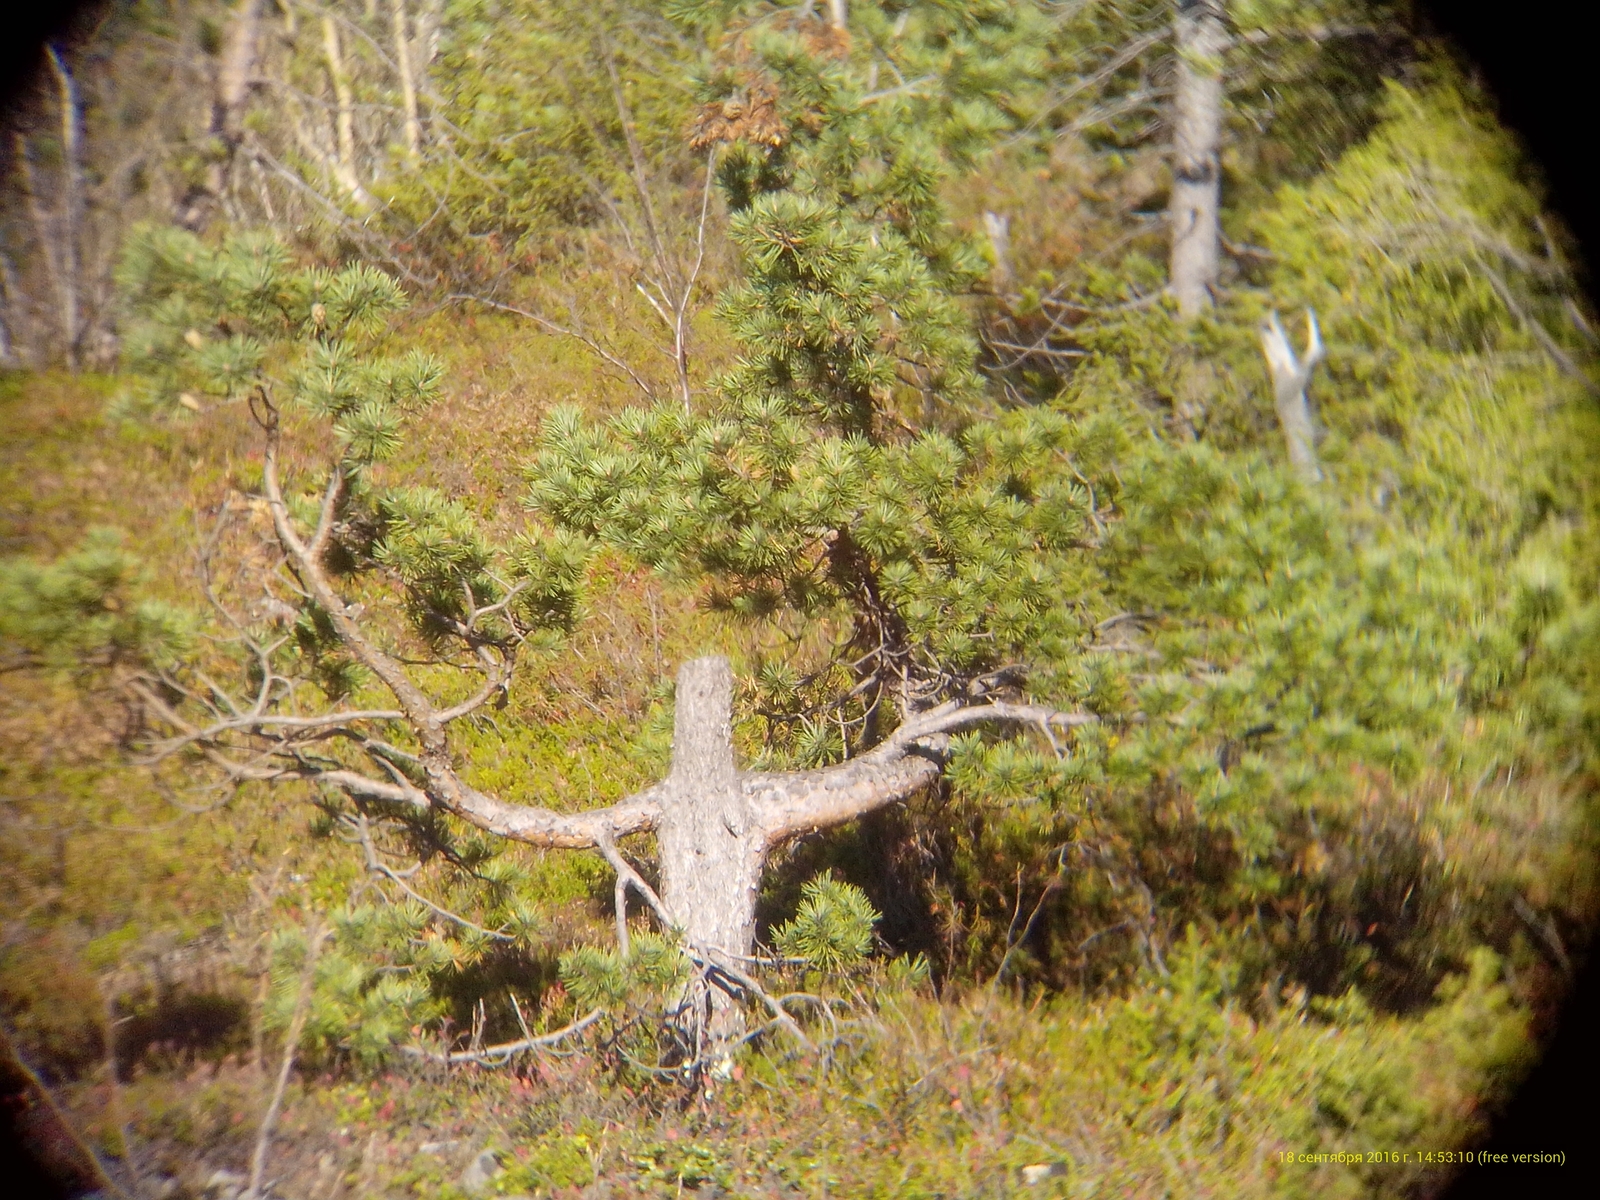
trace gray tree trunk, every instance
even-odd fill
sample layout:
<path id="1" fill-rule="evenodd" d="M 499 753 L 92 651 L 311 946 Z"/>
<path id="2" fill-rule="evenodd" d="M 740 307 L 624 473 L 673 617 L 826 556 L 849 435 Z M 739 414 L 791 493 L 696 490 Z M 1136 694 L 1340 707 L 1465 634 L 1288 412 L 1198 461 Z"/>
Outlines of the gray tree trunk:
<path id="1" fill-rule="evenodd" d="M 342 47 L 337 21 L 333 14 L 325 12 L 322 19 L 324 49 L 329 79 L 335 95 L 336 156 L 332 165 L 334 178 L 356 205 L 364 209 L 372 207 L 372 199 L 361 182 L 358 168 L 355 135 L 355 95 Z"/>
<path id="2" fill-rule="evenodd" d="M 1175 29 L 1176 75 L 1172 112 L 1173 152 L 1173 181 L 1168 213 L 1170 238 L 1169 285 L 1182 317 L 1191 318 L 1210 304 L 1219 269 L 1220 141 L 1222 118 L 1222 55 L 1228 44 L 1223 0 L 1179 0 Z"/>
<path id="3" fill-rule="evenodd" d="M 727 659 L 716 657 L 689 661 L 680 669 L 676 699 L 672 768 L 665 783 L 657 832 L 662 901 L 692 944 L 719 949 L 735 956 L 749 956 L 754 941 L 756 901 L 768 847 L 735 767 L 731 734 L 732 673 Z"/>
<path id="4" fill-rule="evenodd" d="M 0 367 L 13 368 L 23 365 L 24 361 L 20 347 L 24 344 L 23 321 L 23 308 L 24 298 L 16 281 L 16 275 L 9 257 L 0 252 Z"/>

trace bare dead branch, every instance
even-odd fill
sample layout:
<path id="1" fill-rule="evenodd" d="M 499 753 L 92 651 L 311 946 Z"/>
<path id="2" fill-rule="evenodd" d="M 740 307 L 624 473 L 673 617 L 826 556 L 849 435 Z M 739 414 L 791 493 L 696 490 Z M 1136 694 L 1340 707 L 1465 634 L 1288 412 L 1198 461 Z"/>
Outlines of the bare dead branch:
<path id="1" fill-rule="evenodd" d="M 1532 315 L 1517 297 L 1505 278 L 1480 258 L 1478 263 L 1480 272 L 1510 314 L 1530 335 L 1562 373 L 1578 381 L 1591 391 L 1600 390 L 1590 376 L 1564 348 L 1559 345 L 1540 321 Z"/>
<path id="2" fill-rule="evenodd" d="M 550 333 L 577 341 L 608 365 L 623 375 L 647 398 L 653 401 L 657 398 L 654 389 L 625 361 L 607 349 L 592 337 L 535 311 L 494 300 L 484 296 L 457 292 L 444 297 L 446 301 L 476 303 L 490 309 L 518 316 L 531 321 Z"/>
<path id="3" fill-rule="evenodd" d="M 815 1046 L 793 1018 L 783 1008 L 778 999 L 773 997 L 754 979 L 734 964 L 730 955 L 718 947 L 691 946 L 689 952 L 691 959 L 709 966 L 729 979 L 739 987 L 762 1002 L 773 1015 L 773 1020 L 794 1037 L 807 1052 L 814 1052 Z"/>
<path id="4" fill-rule="evenodd" d="M 521 1040 L 493 1045 L 474 1050 L 440 1053 L 420 1046 L 408 1045 L 397 1047 L 401 1052 L 411 1057 L 446 1065 L 469 1063 L 484 1065 L 502 1065 L 516 1055 L 532 1050 L 555 1045 L 590 1028 L 606 1014 L 604 1008 L 596 1008 L 585 1016 L 560 1029 L 538 1037 L 525 1037 Z"/>
<path id="5" fill-rule="evenodd" d="M 665 929 L 673 929 L 678 923 L 654 889 L 642 878 L 616 847 L 613 836 L 608 832 L 602 832 L 594 845 L 615 871 L 619 885 L 631 887 L 650 905 Z M 619 942 L 626 946 L 625 909 L 618 909 Z"/>

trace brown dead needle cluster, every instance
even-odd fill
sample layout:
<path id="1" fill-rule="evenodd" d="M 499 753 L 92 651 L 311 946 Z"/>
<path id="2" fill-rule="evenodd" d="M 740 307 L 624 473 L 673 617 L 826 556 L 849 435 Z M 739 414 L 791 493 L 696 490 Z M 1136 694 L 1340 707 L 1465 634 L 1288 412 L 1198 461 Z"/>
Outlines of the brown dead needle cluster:
<path id="1" fill-rule="evenodd" d="M 704 105 L 696 117 L 688 143 L 693 149 L 703 150 L 718 144 L 739 142 L 777 148 L 787 140 L 789 130 L 777 113 L 777 89 L 771 82 L 757 80 L 729 98 Z"/>

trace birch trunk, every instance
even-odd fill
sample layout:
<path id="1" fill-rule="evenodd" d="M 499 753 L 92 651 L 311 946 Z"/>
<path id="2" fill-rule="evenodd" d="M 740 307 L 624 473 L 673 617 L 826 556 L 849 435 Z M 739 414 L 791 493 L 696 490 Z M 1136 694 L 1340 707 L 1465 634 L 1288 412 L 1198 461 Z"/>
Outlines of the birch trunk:
<path id="1" fill-rule="evenodd" d="M 354 126 L 354 95 L 348 71 L 344 61 L 337 23 L 333 15 L 325 14 L 322 19 L 324 47 L 330 81 L 335 95 L 336 157 L 333 164 L 336 181 L 357 204 L 364 208 L 370 206 L 370 197 L 360 182 L 356 166 Z"/>
<path id="2" fill-rule="evenodd" d="M 0 252 L 0 367 L 13 368 L 23 366 L 23 359 L 17 346 L 24 341 L 22 309 L 24 302 L 10 258 Z"/>
<path id="3" fill-rule="evenodd" d="M 407 34 L 407 19 L 404 0 L 391 0 L 391 12 L 395 44 L 397 68 L 401 84 L 404 119 L 403 131 L 407 152 L 413 159 L 418 156 L 420 149 L 420 127 L 416 86 L 412 66 L 410 41 Z"/>
<path id="4" fill-rule="evenodd" d="M 416 34 L 413 45 L 419 49 L 419 56 L 413 63 L 413 71 L 426 71 L 437 55 L 440 25 L 442 20 L 443 0 L 423 0 L 415 20 Z"/>
<path id="5" fill-rule="evenodd" d="M 997 292 L 1008 292 L 1014 284 L 1014 275 L 1011 263 L 1010 220 L 1008 216 L 985 210 L 982 214 L 983 225 L 991 248 L 994 261 L 991 280 Z"/>
<path id="6" fill-rule="evenodd" d="M 262 0 L 242 0 L 230 25 L 227 49 L 216 73 L 206 135 L 208 142 L 208 162 L 201 176 L 186 189 L 177 206 L 176 223 L 193 232 L 201 232 L 209 224 L 223 195 L 237 150 L 243 138 L 243 114 L 255 81 L 259 59 L 259 31 Z M 292 15 L 292 8 L 286 8 L 286 17 Z"/>
<path id="7" fill-rule="evenodd" d="M 1228 41 L 1223 19 L 1223 0 L 1179 0 L 1175 29 L 1176 73 L 1173 107 L 1173 181 L 1169 207 L 1170 254 L 1169 285 L 1182 317 L 1191 318 L 1210 304 L 1219 269 L 1220 143 L 1223 100 L 1221 58 Z"/>
<path id="8" fill-rule="evenodd" d="M 47 58 L 57 82 L 61 112 L 62 159 L 55 238 L 57 245 L 55 256 L 56 282 L 63 349 L 67 367 L 75 373 L 79 369 L 83 334 L 80 289 L 82 278 L 79 238 L 83 204 L 82 183 L 81 107 L 74 79 L 55 47 L 47 47 Z"/>
<path id="9" fill-rule="evenodd" d="M 52 281 L 59 280 L 63 269 L 60 260 L 60 249 L 56 219 L 46 206 L 38 188 L 38 183 L 32 164 L 30 146 L 21 132 L 15 134 L 13 142 L 16 168 L 16 177 L 34 227 L 34 235 Z M 8 287 L 12 280 L 8 274 Z"/>

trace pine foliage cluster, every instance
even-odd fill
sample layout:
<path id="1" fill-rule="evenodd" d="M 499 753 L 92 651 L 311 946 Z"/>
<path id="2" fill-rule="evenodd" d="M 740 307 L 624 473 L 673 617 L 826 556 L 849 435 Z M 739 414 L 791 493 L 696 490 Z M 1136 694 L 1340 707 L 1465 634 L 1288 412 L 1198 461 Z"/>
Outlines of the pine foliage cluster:
<path id="1" fill-rule="evenodd" d="M 773 931 L 773 945 L 781 954 L 800 959 L 810 968 L 827 973 L 843 972 L 859 965 L 871 954 L 874 941 L 874 927 L 881 917 L 860 888 L 825 875 L 808 880 L 802 890 L 802 899 L 794 918 Z"/>
<path id="2" fill-rule="evenodd" d="M 10 670 L 33 665 L 72 670 L 115 668 L 119 663 L 172 662 L 192 646 L 195 630 L 190 614 L 142 594 L 149 575 L 117 529 L 92 529 L 77 548 L 48 564 L 20 558 L 0 562 L 0 637 L 15 657 L 6 662 Z"/>
<path id="3" fill-rule="evenodd" d="M 123 403 L 129 409 L 201 410 L 204 406 L 251 400 L 282 403 L 332 431 L 337 468 L 351 483 L 342 539 L 354 567 L 382 567 L 400 581 L 418 632 L 434 639 L 467 619 L 466 594 L 480 607 L 488 607 L 513 594 L 516 614 L 540 629 L 561 630 L 575 619 L 578 583 L 590 550 L 582 538 L 522 539 L 498 546 L 466 503 L 425 487 L 375 487 L 370 469 L 392 457 L 401 444 L 404 423 L 438 399 L 443 371 L 438 358 L 418 350 L 391 352 L 394 321 L 409 302 L 395 277 L 360 262 L 335 270 L 298 264 L 284 244 L 266 235 L 240 234 L 213 248 L 181 230 L 148 229 L 133 237 L 118 274 L 130 313 L 129 364 L 136 383 Z M 304 637 L 328 642 L 316 613 L 307 608 L 300 621 Z M 489 620 L 479 634 L 506 637 L 505 623 Z M 307 514 L 314 492 L 294 497 Z"/>
<path id="4" fill-rule="evenodd" d="M 762 141 L 760 128 L 732 123 L 720 173 L 746 278 L 723 301 L 720 313 L 743 353 L 715 384 L 711 411 L 629 410 L 601 428 L 564 409 L 546 421 L 540 454 L 529 468 L 530 501 L 553 525 L 595 537 L 678 576 L 710 579 L 714 604 L 742 616 L 838 616 L 847 630 L 835 658 L 858 663 L 861 700 L 847 720 L 862 727 L 885 700 L 904 711 L 962 692 L 979 676 L 1004 667 L 1024 645 L 1065 645 L 1082 633 L 1082 597 L 1095 589 L 1078 552 L 1096 539 L 1107 452 L 1121 436 L 1114 421 L 1075 422 L 1056 412 L 1018 411 L 979 425 L 971 417 L 982 405 L 976 342 L 963 300 L 983 261 L 943 218 L 938 185 L 950 167 L 932 128 L 915 124 L 906 99 L 867 103 L 860 70 L 780 23 L 755 25 L 736 44 L 774 85 L 774 124 L 790 132 Z M 791 694 L 774 685 L 770 704 L 815 758 L 846 749 L 819 744 Z M 708 81 L 708 112 L 725 111 L 724 91 L 757 68 Z M 775 663 L 764 677 L 776 684 L 788 668 Z"/>
<path id="5" fill-rule="evenodd" d="M 481 1000 L 487 981 L 507 979 L 520 990 L 530 969 L 529 948 L 544 939 L 549 922 L 535 901 L 528 869 L 481 838 L 461 837 L 440 824 L 418 839 L 427 854 L 444 856 L 455 864 L 454 879 L 427 904 L 413 892 L 357 893 L 329 905 L 328 924 L 312 959 L 305 926 L 285 923 L 274 930 L 267 948 L 270 989 L 262 1020 L 280 1034 L 292 1026 L 303 987 L 307 990 L 302 1032 L 307 1050 L 319 1061 L 373 1068 L 391 1060 L 398 1046 L 417 1043 L 421 1029 L 435 1030 Z M 335 839 L 349 833 L 346 807 L 328 799 L 312 828 L 314 836 Z M 505 992 L 496 997 L 498 1018 L 515 1016 Z"/>
<path id="6" fill-rule="evenodd" d="M 642 933 L 631 938 L 627 953 L 590 946 L 579 947 L 561 956 L 560 978 L 580 1009 L 621 1007 L 626 1005 L 648 1008 L 651 999 L 673 1003 L 689 976 L 690 964 L 681 947 L 667 935 Z"/>

